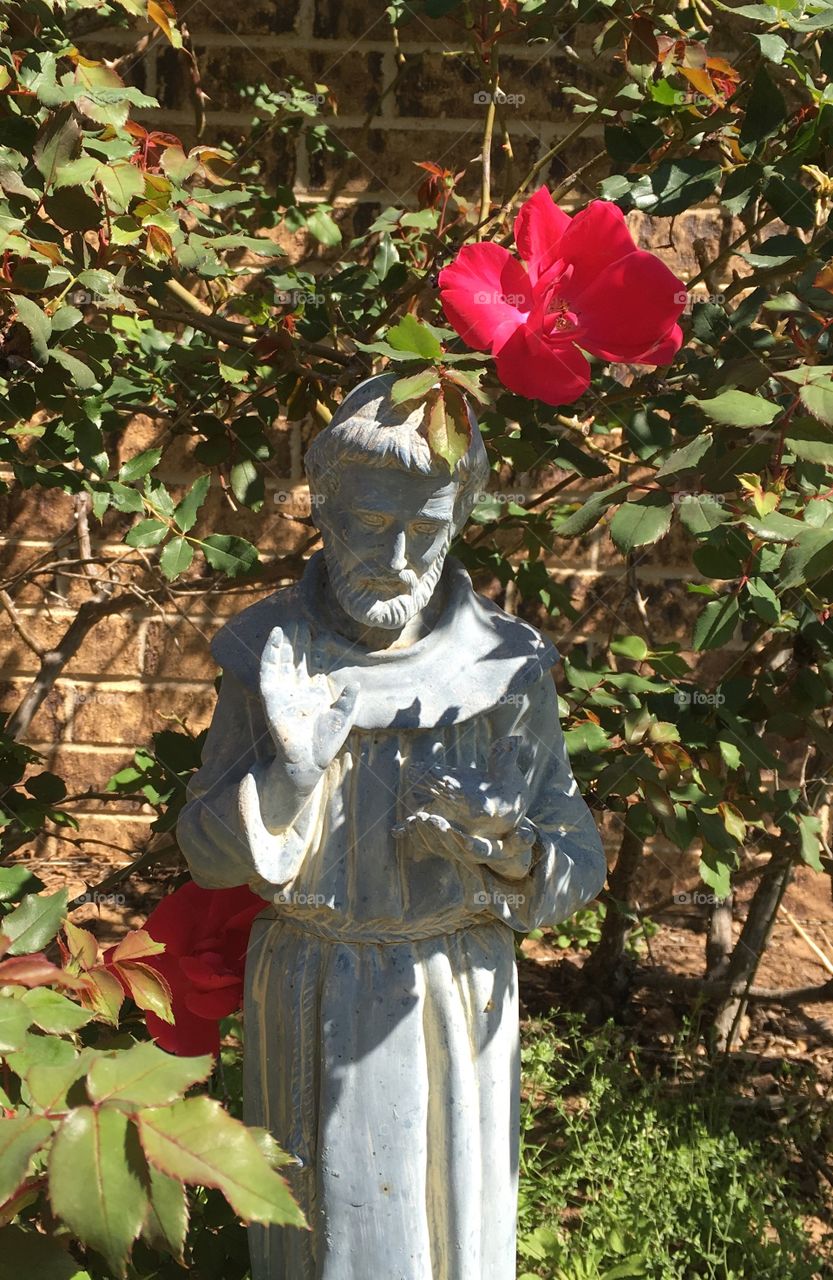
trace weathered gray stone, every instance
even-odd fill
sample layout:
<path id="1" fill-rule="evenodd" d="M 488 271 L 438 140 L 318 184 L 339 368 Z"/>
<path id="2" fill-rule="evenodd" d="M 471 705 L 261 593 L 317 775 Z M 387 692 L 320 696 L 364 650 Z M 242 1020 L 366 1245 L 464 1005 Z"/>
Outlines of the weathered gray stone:
<path id="1" fill-rule="evenodd" d="M 605 879 L 605 861 L 596 827 L 574 781 L 560 728 L 551 670 L 558 653 L 535 629 L 475 594 L 466 572 L 446 551 L 485 482 L 488 462 L 475 423 L 471 449 L 452 475 L 433 459 L 419 428 L 422 415 L 392 404 L 387 375 L 358 386 L 307 454 L 314 510 L 325 548 L 310 561 L 302 580 L 247 609 L 218 633 L 211 649 L 225 670 L 219 701 L 178 833 L 196 882 L 211 888 L 248 883 L 268 904 L 254 926 L 248 959 L 245 1015 L 247 1120 L 268 1127 L 298 1163 L 287 1174 L 312 1230 L 251 1228 L 254 1280 L 509 1280 L 514 1277 L 519 1128 L 519 1041 L 513 932 L 563 920 L 595 896 Z"/>

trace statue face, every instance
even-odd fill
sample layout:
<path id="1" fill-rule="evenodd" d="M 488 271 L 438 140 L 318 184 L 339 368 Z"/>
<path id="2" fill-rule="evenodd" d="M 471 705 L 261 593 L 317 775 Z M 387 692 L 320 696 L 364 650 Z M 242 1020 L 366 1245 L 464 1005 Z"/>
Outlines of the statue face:
<path id="1" fill-rule="evenodd" d="M 338 492 L 324 502 L 320 520 L 329 580 L 342 609 L 363 625 L 392 629 L 401 628 L 427 605 L 437 585 L 452 536 L 457 483 L 394 467 L 353 463 L 342 467 Z"/>

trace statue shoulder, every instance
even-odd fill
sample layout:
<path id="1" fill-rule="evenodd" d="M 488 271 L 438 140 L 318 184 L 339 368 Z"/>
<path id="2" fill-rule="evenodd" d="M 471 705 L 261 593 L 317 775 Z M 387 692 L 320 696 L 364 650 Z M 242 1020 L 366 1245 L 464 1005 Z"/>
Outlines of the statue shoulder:
<path id="1" fill-rule="evenodd" d="M 454 562 L 453 571 L 463 587 L 462 599 L 466 607 L 460 610 L 459 639 L 481 658 L 508 662 L 528 679 L 545 674 L 560 661 L 560 655 L 553 642 L 533 625 L 507 612 L 492 600 L 475 591 L 467 573 L 459 562 Z"/>
<path id="2" fill-rule="evenodd" d="M 297 583 L 277 591 L 243 610 L 220 629 L 211 641 L 210 650 L 218 665 L 235 676 L 248 691 L 255 692 L 258 688 L 262 652 L 272 629 L 279 625 L 291 635 L 302 616 Z"/>

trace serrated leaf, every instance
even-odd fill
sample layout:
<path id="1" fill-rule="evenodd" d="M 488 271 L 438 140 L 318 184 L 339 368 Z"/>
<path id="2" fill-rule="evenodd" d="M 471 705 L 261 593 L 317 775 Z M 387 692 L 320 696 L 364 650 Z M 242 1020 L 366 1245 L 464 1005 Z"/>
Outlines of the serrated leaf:
<path id="1" fill-rule="evenodd" d="M 258 553 L 256 548 L 246 540 L 232 535 L 211 534 L 200 545 L 207 561 L 212 567 L 221 571 L 232 577 L 249 571 L 258 562 Z"/>
<path id="2" fill-rule="evenodd" d="M 306 226 L 313 236 L 322 244 L 327 247 L 333 247 L 341 243 L 342 237 L 341 230 L 328 211 L 319 207 L 306 218 Z"/>
<path id="3" fill-rule="evenodd" d="M 824 379 L 802 385 L 799 390 L 799 395 L 802 403 L 809 413 L 820 422 L 828 426 L 833 426 L 833 380 Z"/>
<path id="4" fill-rule="evenodd" d="M 619 495 L 630 489 L 630 483 L 623 482 L 593 494 L 579 509 L 566 518 L 555 530 L 557 537 L 572 537 L 586 533 L 597 524 L 603 515 L 616 501 Z"/>
<path id="5" fill-rule="evenodd" d="M 39 132 L 33 148 L 33 159 L 48 188 L 60 172 L 62 168 L 77 157 L 81 147 L 82 133 L 75 114 L 69 106 L 49 115 Z"/>
<path id="6" fill-rule="evenodd" d="M 796 544 L 788 549 L 782 561 L 780 582 L 783 588 L 798 586 L 805 582 L 812 582 L 833 569 L 833 530 L 808 527 L 799 537 Z"/>
<path id="7" fill-rule="evenodd" d="M 714 649 L 722 646 L 731 640 L 738 622 L 740 614 L 739 604 L 736 595 L 727 595 L 707 603 L 704 609 L 695 622 L 692 637 L 693 648 L 698 651 Z"/>
<path id="8" fill-rule="evenodd" d="M 283 1180 L 271 1167 L 256 1141 L 243 1124 L 231 1117 L 216 1099 L 200 1096 L 162 1107 L 143 1110 L 138 1113 L 137 1122 L 145 1155 L 150 1163 L 169 1176 L 183 1182 L 217 1188 L 224 1196 L 243 1221 L 304 1226 L 305 1220 Z"/>
<path id="9" fill-rule="evenodd" d="M 18 907 L 2 920 L 3 933 L 10 941 L 7 951 L 11 955 L 21 955 L 41 950 L 56 936 L 66 912 L 68 897 L 66 889 L 62 889 L 51 895 L 32 894 L 26 896 Z"/>
<path id="10" fill-rule="evenodd" d="M 97 375 L 86 363 L 71 353 L 61 348 L 55 348 L 50 351 L 50 358 L 70 375 L 73 385 L 82 391 L 92 389 L 97 383 Z"/>
<path id="11" fill-rule="evenodd" d="M 634 502 L 627 502 L 619 507 L 612 518 L 610 525 L 610 535 L 620 550 L 627 553 L 640 546 L 653 544 L 666 534 L 670 526 L 673 510 L 673 503 L 670 495 L 664 492 L 650 492 Z"/>
<path id="12" fill-rule="evenodd" d="M 140 1042 L 125 1050 L 117 1050 L 99 1055 L 88 1072 L 87 1085 L 91 1099 L 99 1103 L 116 1100 L 129 1102 L 141 1106 L 158 1106 L 167 1105 L 183 1095 L 194 1085 L 207 1079 L 213 1067 L 212 1055 L 189 1058 L 172 1056 L 149 1042 Z"/>
<path id="13" fill-rule="evenodd" d="M 37 1107 L 44 1111 L 61 1111 L 67 1109 L 67 1094 L 74 1083 L 84 1075 L 95 1051 L 91 1049 L 85 1049 L 82 1053 L 77 1055 L 70 1061 L 54 1064 L 34 1064 L 25 1072 L 25 1080 L 31 1101 Z"/>
<path id="14" fill-rule="evenodd" d="M 33 356 L 37 362 L 43 364 L 49 359 L 49 352 L 48 344 L 52 330 L 51 321 L 34 301 L 22 295 L 10 294 L 10 299 L 14 303 L 20 323 L 28 330 L 31 340 Z"/>
<path id="15" fill-rule="evenodd" d="M 151 1165 L 149 1169 L 149 1210 L 142 1232 L 143 1237 L 151 1247 L 161 1252 L 167 1252 L 177 1259 L 181 1260 L 188 1226 L 189 1210 L 186 1189 L 179 1181 L 163 1173 Z"/>
<path id="16" fill-rule="evenodd" d="M 236 463 L 231 467 L 229 479 L 232 491 L 239 502 L 252 509 L 257 510 L 264 500 L 264 485 L 263 476 L 252 459 L 245 459 Z"/>
<path id="17" fill-rule="evenodd" d="M 705 432 L 684 445 L 674 450 L 665 460 L 656 473 L 657 479 L 694 468 L 713 443 L 711 433 Z"/>
<path id="18" fill-rule="evenodd" d="M 419 355 L 428 360 L 433 361 L 442 358 L 442 348 L 439 338 L 431 326 L 420 322 L 412 314 L 406 314 L 401 321 L 390 329 L 386 336 L 387 343 L 396 351 L 402 351 Z"/>
<path id="19" fill-rule="evenodd" d="M 639 635 L 627 635 L 614 638 L 610 644 L 610 651 L 618 656 L 623 656 L 638 662 L 644 661 L 649 652 L 648 643 Z"/>
<path id="20" fill-rule="evenodd" d="M 129 1253 L 146 1217 L 149 1202 L 145 1187 L 147 1171 L 133 1126 L 126 1115 L 115 1107 L 84 1107 L 75 1109 L 61 1126 L 55 1138 L 49 1160 L 49 1194 L 53 1211 L 81 1241 L 100 1252 L 119 1277 L 124 1276 Z"/>
<path id="21" fill-rule="evenodd" d="M 92 1014 L 64 996 L 43 986 L 29 989 L 22 998 L 32 1017 L 34 1024 L 44 1031 L 55 1034 L 67 1034 L 75 1031 L 89 1022 Z"/>
<path id="22" fill-rule="evenodd" d="M 118 472 L 118 479 L 123 484 L 129 484 L 151 472 L 158 464 L 162 456 L 162 448 L 153 448 L 146 450 L 123 463 Z"/>
<path id="23" fill-rule="evenodd" d="M 0 1119 L 0 1204 L 11 1198 L 26 1178 L 31 1158 L 52 1137 L 53 1127 L 49 1120 L 32 1114 Z"/>
<path id="24" fill-rule="evenodd" d="M 833 437 L 827 423 L 806 419 L 792 421 L 785 434 L 785 446 L 799 458 L 806 461 L 828 464 L 833 456 Z"/>
<path id="25" fill-rule="evenodd" d="M 198 512 L 204 502 L 209 490 L 211 478 L 209 474 L 203 474 L 194 482 L 189 491 L 176 508 L 173 517 L 178 528 L 184 532 L 190 531 L 196 521 Z"/>
<path id="26" fill-rule="evenodd" d="M 120 975 L 127 986 L 134 1001 L 143 1010 L 151 1012 L 167 1023 L 173 1024 L 174 1020 L 172 1009 L 172 994 L 166 978 L 151 966 L 141 962 L 132 961 L 116 966 Z"/>
<path id="27" fill-rule="evenodd" d="M 675 494 L 675 502 L 681 523 L 694 537 L 703 537 L 731 517 L 730 509 L 720 496 L 706 493 Z"/>
<path id="28" fill-rule="evenodd" d="M 131 201 L 144 192 L 144 179 L 141 170 L 127 161 L 110 164 L 100 164 L 96 172 L 96 181 L 101 184 L 107 194 L 111 211 L 120 214 L 126 213 Z"/>
<path id="29" fill-rule="evenodd" d="M 127 533 L 124 540 L 127 545 L 138 548 L 147 548 L 156 546 L 163 541 L 169 530 L 168 523 L 152 518 L 139 521 Z"/>
<path id="30" fill-rule="evenodd" d="M 43 889 L 44 885 L 27 866 L 23 865 L 0 867 L 0 902 L 10 902 L 18 900 L 28 893 L 36 893 Z"/>
<path id="31" fill-rule="evenodd" d="M 435 370 L 429 369 L 416 374 L 401 378 L 392 384 L 390 391 L 391 399 L 396 405 L 424 397 L 429 391 L 437 385 L 437 374 Z"/>
<path id="32" fill-rule="evenodd" d="M 22 1048 L 25 1043 L 28 1029 L 32 1022 L 32 1017 L 20 998 L 12 996 L 0 996 L 0 1053 L 5 1054 Z"/>
<path id="33" fill-rule="evenodd" d="M 189 568 L 193 560 L 194 548 L 184 537 L 174 537 L 163 549 L 160 556 L 160 568 L 165 578 L 169 581 L 173 581 Z"/>
<path id="34" fill-rule="evenodd" d="M 781 411 L 780 406 L 772 404 L 755 395 L 739 390 L 730 390 L 710 399 L 697 399 L 692 397 L 692 402 L 697 404 L 711 420 L 726 425 L 741 427 L 760 427 L 769 425 Z"/>
<path id="35" fill-rule="evenodd" d="M 425 414 L 421 429 L 427 440 L 434 456 L 444 460 L 451 471 L 468 450 L 471 437 L 471 425 L 462 396 L 451 396 L 450 389 L 438 392 L 426 402 Z"/>

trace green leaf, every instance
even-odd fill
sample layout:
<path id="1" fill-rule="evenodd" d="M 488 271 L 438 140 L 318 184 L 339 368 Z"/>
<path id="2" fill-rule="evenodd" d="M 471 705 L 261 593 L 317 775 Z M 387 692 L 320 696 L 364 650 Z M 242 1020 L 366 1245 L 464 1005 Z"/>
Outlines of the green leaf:
<path id="1" fill-rule="evenodd" d="M 62 368 L 71 376 L 72 384 L 79 390 L 89 390 L 97 385 L 97 375 L 86 363 L 71 353 L 61 348 L 57 348 L 50 351 L 50 358 Z"/>
<path id="2" fill-rule="evenodd" d="M 53 1125 L 46 1119 L 32 1114 L 0 1119 L 0 1204 L 11 1198 L 26 1178 L 31 1158 L 52 1137 Z"/>
<path id="3" fill-rule="evenodd" d="M 124 540 L 126 544 L 133 547 L 142 548 L 154 547 L 163 541 L 170 528 L 164 521 L 149 518 L 140 521 L 127 532 Z"/>
<path id="4" fill-rule="evenodd" d="M 100 1252 L 119 1277 L 123 1276 L 131 1247 L 141 1228 L 148 1208 L 146 1187 L 147 1171 L 133 1126 L 126 1115 L 116 1107 L 84 1107 L 74 1110 L 61 1126 L 54 1141 L 49 1162 L 49 1194 L 53 1211 L 81 1241 Z"/>
<path id="5" fill-rule="evenodd" d="M 124 463 L 119 469 L 118 478 L 121 483 L 128 484 L 152 471 L 158 464 L 162 456 L 162 448 L 151 448 L 135 456 Z"/>
<path id="6" fill-rule="evenodd" d="M 173 517 L 178 528 L 184 532 L 188 532 L 196 522 L 198 512 L 204 502 L 209 490 L 211 478 L 209 474 L 203 474 L 194 482 L 189 491 L 176 508 Z"/>
<path id="7" fill-rule="evenodd" d="M 758 537 L 768 542 L 785 543 L 795 542 L 804 532 L 807 527 L 804 522 L 784 514 L 776 509 L 761 518 L 753 517 L 744 517 L 743 523 Z"/>
<path id="8" fill-rule="evenodd" d="M 161 1252 L 166 1252 L 181 1260 L 188 1226 L 189 1210 L 186 1189 L 179 1181 L 168 1176 L 152 1166 L 149 1166 L 149 1194 L 150 1204 L 148 1216 L 142 1230 L 143 1237 L 151 1247 Z"/>
<path id="9" fill-rule="evenodd" d="M 56 935 L 66 913 L 68 897 L 66 888 L 49 895 L 27 895 L 16 909 L 2 920 L 2 932 L 10 941 L 7 952 L 12 955 L 29 954 L 43 949 Z"/>
<path id="10" fill-rule="evenodd" d="M 88 1074 L 87 1085 L 90 1098 L 95 1102 L 124 1101 L 141 1106 L 162 1106 L 170 1103 L 184 1094 L 194 1085 L 207 1079 L 213 1067 L 212 1055 L 189 1058 L 172 1056 L 149 1042 L 140 1042 L 125 1050 L 118 1050 L 98 1056 Z"/>
<path id="11" fill-rule="evenodd" d="M 827 464 L 833 454 L 833 442 L 828 426 L 823 422 L 806 419 L 792 419 L 785 435 L 785 445 L 796 457 L 806 461 Z M 833 407 L 832 399 L 829 407 Z"/>
<path id="12" fill-rule="evenodd" d="M 43 176 L 47 187 L 53 183 L 63 167 L 73 160 L 80 153 L 82 134 L 76 116 L 70 107 L 66 107 L 49 116 L 39 132 L 33 148 L 33 159 L 37 168 Z"/>
<path id="13" fill-rule="evenodd" d="M 742 427 L 759 427 L 769 425 L 781 411 L 780 407 L 772 404 L 755 395 L 740 390 L 730 390 L 710 399 L 702 399 L 690 398 L 689 402 L 699 405 L 709 418 L 721 424 Z"/>
<path id="14" fill-rule="evenodd" d="M 36 893 L 43 889 L 44 885 L 32 872 L 27 866 L 23 865 L 0 867 L 0 902 L 6 902 L 17 901 L 27 893 Z"/>
<path id="15" fill-rule="evenodd" d="M 67 1095 L 73 1084 L 84 1075 L 95 1050 L 87 1049 L 66 1062 L 52 1063 L 35 1063 L 25 1071 L 25 1080 L 31 1101 L 37 1107 L 45 1111 L 60 1111 L 68 1109 Z"/>
<path id="16" fill-rule="evenodd" d="M 306 226 L 313 236 L 322 244 L 327 247 L 333 247 L 341 243 L 342 237 L 342 231 L 329 213 L 320 207 L 306 218 Z"/>
<path id="17" fill-rule="evenodd" d="M 656 473 L 658 479 L 690 469 L 694 468 L 713 443 L 711 433 L 704 432 L 681 447 L 673 451 L 665 460 Z"/>
<path id="18" fill-rule="evenodd" d="M 619 495 L 629 490 L 631 485 L 627 482 L 623 482 L 593 494 L 579 509 L 566 518 L 554 531 L 558 537 L 573 537 L 586 533 L 597 524 L 609 507 L 615 503 Z"/>
<path id="19" fill-rule="evenodd" d="M 785 101 L 780 91 L 774 83 L 764 65 L 760 64 L 755 74 L 746 107 L 746 111 L 740 135 L 740 145 L 756 144 L 776 132 L 785 124 L 787 117 L 787 109 Z"/>
<path id="20" fill-rule="evenodd" d="M 779 620 L 781 611 L 777 595 L 771 587 L 761 578 L 750 578 L 745 585 L 745 589 L 755 613 L 765 622 L 772 624 Z"/>
<path id="21" fill-rule="evenodd" d="M 218 534 L 211 534 L 200 544 L 206 559 L 210 565 L 232 577 L 248 572 L 258 561 L 258 553 L 256 548 L 246 540 L 232 535 Z"/>
<path id="22" fill-rule="evenodd" d="M 416 374 L 401 378 L 392 384 L 390 393 L 393 403 L 400 404 L 412 400 L 419 399 L 427 395 L 429 391 L 437 385 L 438 376 L 434 369 L 429 369 Z"/>
<path id="23" fill-rule="evenodd" d="M 833 529 L 820 529 L 809 527 L 801 534 L 796 545 L 789 548 L 784 557 L 781 568 L 781 585 L 785 588 L 798 586 L 805 582 L 812 582 L 833 569 Z"/>
<path id="24" fill-rule="evenodd" d="M 304 1225 L 303 1215 L 293 1200 L 284 1181 L 270 1166 L 254 1137 L 244 1125 L 230 1116 L 216 1099 L 200 1096 L 162 1107 L 139 1111 L 137 1120 L 143 1148 L 148 1161 L 163 1173 L 182 1182 L 217 1188 L 224 1195 L 236 1213 L 246 1222 Z"/>
<path id="25" fill-rule="evenodd" d="M 32 1022 L 32 1016 L 20 998 L 15 996 L 0 996 L 0 1053 L 4 1054 L 22 1048 L 26 1041 L 26 1034 Z"/>
<path id="26" fill-rule="evenodd" d="M 4 1226 L 0 1235 L 0 1280 L 55 1280 L 90 1280 L 89 1272 L 83 1269 L 66 1249 L 53 1238 L 36 1231 L 30 1231 L 16 1225 Z"/>
<path id="27" fill-rule="evenodd" d="M 406 314 L 400 322 L 389 330 L 386 336 L 387 342 L 394 350 L 417 354 L 432 362 L 442 358 L 442 346 L 436 333 L 431 326 L 420 322 L 411 314 Z"/>
<path id="28" fill-rule="evenodd" d="M 264 497 L 264 486 L 263 477 L 252 459 L 245 459 L 234 464 L 230 472 L 230 482 L 232 491 L 239 502 L 248 507 L 256 510 L 262 505 Z"/>
<path id="29" fill-rule="evenodd" d="M 694 537 L 702 537 L 730 518 L 732 513 L 725 501 L 719 494 L 695 493 L 675 494 L 675 501 L 681 523 Z"/>
<path id="30" fill-rule="evenodd" d="M 97 229 L 102 221 L 103 213 L 97 202 L 78 186 L 66 186 L 45 197 L 43 206 L 50 219 L 63 230 L 70 232 L 80 232 Z"/>
<path id="31" fill-rule="evenodd" d="M 169 581 L 173 581 L 189 568 L 193 560 L 194 546 L 182 537 L 174 537 L 164 547 L 160 556 L 160 568 L 165 578 Z"/>
<path id="32" fill-rule="evenodd" d="M 732 639 L 740 614 L 739 604 L 736 595 L 725 595 L 716 600 L 708 602 L 696 621 L 693 630 L 692 640 L 693 648 L 698 651 L 714 649 L 722 646 Z"/>
<path id="33" fill-rule="evenodd" d="M 650 651 L 644 639 L 638 635 L 627 635 L 614 638 L 611 642 L 610 651 L 618 656 L 623 656 L 638 662 L 644 661 Z"/>
<path id="34" fill-rule="evenodd" d="M 652 544 L 665 535 L 670 527 L 673 510 L 673 504 L 670 494 L 663 492 L 649 492 L 634 502 L 629 502 L 620 506 L 612 518 L 610 525 L 610 535 L 620 550 L 627 553 L 640 546 Z"/>
<path id="35" fill-rule="evenodd" d="M 833 426 L 833 380 L 823 379 L 800 386 L 799 395 L 804 406 L 812 416 L 822 423 L 828 426 Z"/>
<path id="36" fill-rule="evenodd" d="M 446 388 L 427 400 L 424 421 L 424 431 L 433 455 L 445 461 L 451 472 L 468 450 L 471 438 L 471 424 L 463 398 L 451 388 Z"/>
<path id="37" fill-rule="evenodd" d="M 18 320 L 28 330 L 31 339 L 33 356 L 38 363 L 44 364 L 49 358 L 48 342 L 52 331 L 51 322 L 38 305 L 30 299 L 21 295 L 11 294 L 9 295 L 15 306 Z"/>
<path id="38" fill-rule="evenodd" d="M 817 872 L 823 872 L 824 869 L 820 859 L 820 853 L 822 848 L 820 836 L 821 822 L 819 818 L 813 815 L 801 813 L 798 817 L 800 836 L 800 853 L 803 862 Z"/>
<path id="39" fill-rule="evenodd" d="M 46 987 L 36 987 L 27 991 L 21 1001 L 29 1010 L 35 1025 L 45 1032 L 56 1034 L 64 1034 L 74 1032 L 91 1020 L 92 1014 L 68 998 Z"/>
<path id="40" fill-rule="evenodd" d="M 107 195 L 111 211 L 120 214 L 126 213 L 132 199 L 144 193 L 144 177 L 138 168 L 128 161 L 107 165 L 102 163 L 96 172 L 96 179 L 103 187 Z"/>

